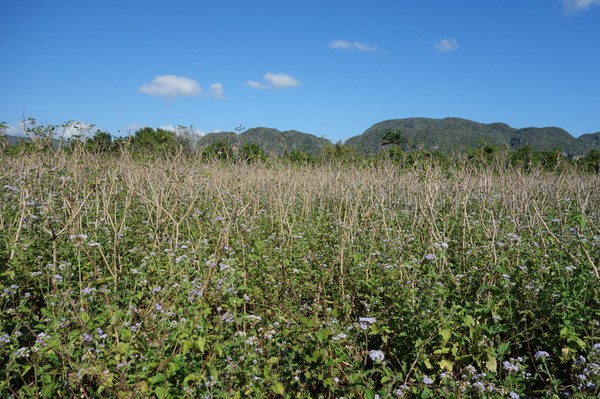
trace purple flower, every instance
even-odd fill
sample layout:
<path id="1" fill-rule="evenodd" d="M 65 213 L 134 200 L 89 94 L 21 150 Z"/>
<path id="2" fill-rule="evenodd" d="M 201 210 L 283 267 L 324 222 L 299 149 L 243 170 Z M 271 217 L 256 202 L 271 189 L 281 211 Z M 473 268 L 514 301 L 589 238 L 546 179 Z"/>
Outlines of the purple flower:
<path id="1" fill-rule="evenodd" d="M 379 350 L 372 350 L 369 352 L 369 356 L 372 361 L 377 363 L 382 362 L 385 358 L 383 351 Z"/>
<path id="2" fill-rule="evenodd" d="M 430 253 L 428 254 L 426 254 L 425 257 L 426 260 L 433 260 L 435 259 L 435 255 Z"/>

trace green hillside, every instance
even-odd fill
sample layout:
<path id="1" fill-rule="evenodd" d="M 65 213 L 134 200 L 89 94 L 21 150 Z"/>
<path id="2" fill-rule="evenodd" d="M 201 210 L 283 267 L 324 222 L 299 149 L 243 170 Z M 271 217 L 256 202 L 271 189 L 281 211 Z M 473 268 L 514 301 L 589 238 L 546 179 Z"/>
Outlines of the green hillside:
<path id="1" fill-rule="evenodd" d="M 281 131 L 271 128 L 259 127 L 249 129 L 239 134 L 231 132 L 210 133 L 202 137 L 199 141 L 199 146 L 207 146 L 221 140 L 228 140 L 234 146 L 240 147 L 247 143 L 258 145 L 268 154 L 278 156 L 287 151 L 300 150 L 317 156 L 325 146 L 332 144 L 329 140 L 315 136 L 311 134 L 304 133 L 293 130 L 289 131 Z"/>
<path id="2" fill-rule="evenodd" d="M 361 152 L 367 155 L 371 155 L 386 149 L 382 146 L 383 138 L 387 132 L 400 130 L 406 140 L 405 149 L 422 149 L 430 151 L 437 151 L 444 154 L 460 153 L 486 144 L 501 148 L 507 148 L 512 150 L 527 146 L 531 147 L 535 150 L 549 150 L 558 149 L 568 155 L 573 156 L 586 153 L 590 150 L 600 148 L 599 134 L 585 136 L 593 136 L 580 139 L 575 138 L 563 129 L 552 127 L 515 129 L 503 123 L 485 124 L 469 120 L 457 118 L 434 119 L 426 118 L 408 118 L 383 121 L 374 125 L 362 134 L 348 139 L 345 144 L 355 147 Z"/>

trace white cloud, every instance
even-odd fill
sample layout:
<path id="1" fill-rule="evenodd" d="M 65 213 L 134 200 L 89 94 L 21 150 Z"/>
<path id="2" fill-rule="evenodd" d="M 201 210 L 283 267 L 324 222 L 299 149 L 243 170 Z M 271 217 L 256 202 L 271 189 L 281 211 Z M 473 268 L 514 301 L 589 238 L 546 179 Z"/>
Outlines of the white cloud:
<path id="1" fill-rule="evenodd" d="M 264 79 L 271 83 L 274 88 L 281 88 L 296 87 L 301 85 L 300 81 L 294 78 L 289 75 L 282 73 L 277 73 L 279 74 L 269 72 L 264 75 Z"/>
<path id="2" fill-rule="evenodd" d="M 215 83 L 210 86 L 211 97 L 218 99 L 223 99 L 224 97 L 224 89 L 222 84 L 220 83 Z"/>
<path id="3" fill-rule="evenodd" d="M 434 46 L 438 51 L 443 52 L 447 52 L 456 51 L 460 47 L 456 39 L 452 38 L 453 39 L 443 39 L 438 42 L 434 44 Z"/>
<path id="4" fill-rule="evenodd" d="M 330 48 L 338 49 L 342 49 L 346 50 L 351 48 L 352 47 L 352 43 L 347 41 L 339 40 L 338 40 L 331 42 L 329 45 Z"/>
<path id="5" fill-rule="evenodd" d="M 267 85 L 264 84 L 257 81 L 248 81 L 244 84 L 247 86 L 255 89 L 259 89 L 261 90 L 271 88 L 271 86 Z"/>
<path id="6" fill-rule="evenodd" d="M 372 52 L 377 50 L 377 47 L 373 46 L 360 42 L 356 41 L 352 42 L 343 40 L 335 40 L 329 44 L 329 47 L 334 49 L 349 50 L 354 50 L 362 52 Z"/>
<path id="7" fill-rule="evenodd" d="M 142 93 L 155 96 L 164 96 L 170 99 L 179 96 L 197 96 L 203 91 L 197 81 L 186 77 L 173 75 L 157 75 L 153 81 L 140 87 L 138 90 Z"/>
<path id="8" fill-rule="evenodd" d="M 285 88 L 296 87 L 301 86 L 301 82 L 297 79 L 287 74 L 283 73 L 275 73 L 267 72 L 263 77 L 264 80 L 268 82 L 268 84 L 263 83 L 256 81 L 248 81 L 244 84 L 247 86 L 256 89 L 268 89 L 272 88 L 279 89 Z"/>
<path id="9" fill-rule="evenodd" d="M 563 6 L 567 12 L 576 12 L 585 10 L 593 5 L 600 5 L 600 0 L 563 0 Z"/>

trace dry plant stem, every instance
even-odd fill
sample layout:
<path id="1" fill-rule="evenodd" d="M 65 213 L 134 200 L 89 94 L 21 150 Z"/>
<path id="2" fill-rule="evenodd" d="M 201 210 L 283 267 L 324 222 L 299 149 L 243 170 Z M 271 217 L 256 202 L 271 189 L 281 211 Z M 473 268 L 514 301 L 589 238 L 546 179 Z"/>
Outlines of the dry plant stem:
<path id="1" fill-rule="evenodd" d="M 25 219 L 27 205 L 26 204 L 28 196 L 28 192 L 25 188 L 21 190 L 20 202 L 19 200 L 20 209 L 18 223 L 12 246 L 9 257 L 10 262 L 14 257 L 16 249 L 16 246 L 19 241 L 21 232 L 23 227 L 23 223 Z"/>
<path id="2" fill-rule="evenodd" d="M 538 218 L 544 227 L 546 231 L 552 238 L 561 248 L 565 253 L 569 255 L 574 262 L 580 263 L 580 260 L 567 249 L 564 245 L 548 227 L 546 223 L 540 213 L 537 207 L 534 204 L 533 207 Z M 600 279 L 600 272 L 595 264 L 592 260 L 588 251 L 584 249 L 584 251 L 597 279 Z"/>

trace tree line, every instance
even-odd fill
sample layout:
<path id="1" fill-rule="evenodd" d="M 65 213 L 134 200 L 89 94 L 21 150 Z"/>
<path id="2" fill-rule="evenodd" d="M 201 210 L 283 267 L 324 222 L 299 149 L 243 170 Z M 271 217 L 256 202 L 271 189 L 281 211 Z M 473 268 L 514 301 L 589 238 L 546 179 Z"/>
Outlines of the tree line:
<path id="1" fill-rule="evenodd" d="M 7 156 L 40 152 L 62 151 L 69 152 L 79 152 L 83 151 L 100 156 L 117 156 L 128 154 L 138 160 L 172 157 L 186 157 L 201 160 L 220 160 L 230 162 L 272 162 L 276 160 L 296 164 L 311 164 L 326 163 L 371 165 L 380 162 L 389 162 L 405 167 L 434 163 L 438 165 L 448 167 L 467 164 L 474 166 L 504 165 L 521 168 L 526 171 L 540 168 L 551 171 L 560 171 L 574 169 L 585 172 L 600 174 L 600 150 L 591 150 L 586 155 L 574 158 L 567 157 L 560 149 L 546 150 L 536 150 L 529 145 L 515 150 L 497 147 L 484 142 L 465 153 L 448 156 L 436 151 L 429 151 L 410 144 L 399 129 L 385 133 L 381 141 L 381 151 L 375 156 L 363 156 L 355 147 L 346 145 L 340 142 L 324 146 L 318 155 L 297 149 L 286 151 L 281 155 L 276 156 L 268 153 L 259 145 L 254 143 L 244 143 L 240 145 L 227 138 L 221 139 L 207 145 L 200 145 L 198 135 L 190 128 L 180 130 L 179 134 L 165 129 L 145 127 L 137 130 L 133 135 L 113 138 L 109 132 L 97 130 L 91 136 L 84 133 L 71 135 L 66 139 L 58 136 L 57 131 L 66 126 L 40 125 L 30 118 L 24 124 L 28 138 L 23 138 L 14 144 L 10 144 L 5 133 L 8 126 L 4 123 L 0 123 L 0 153 Z"/>

